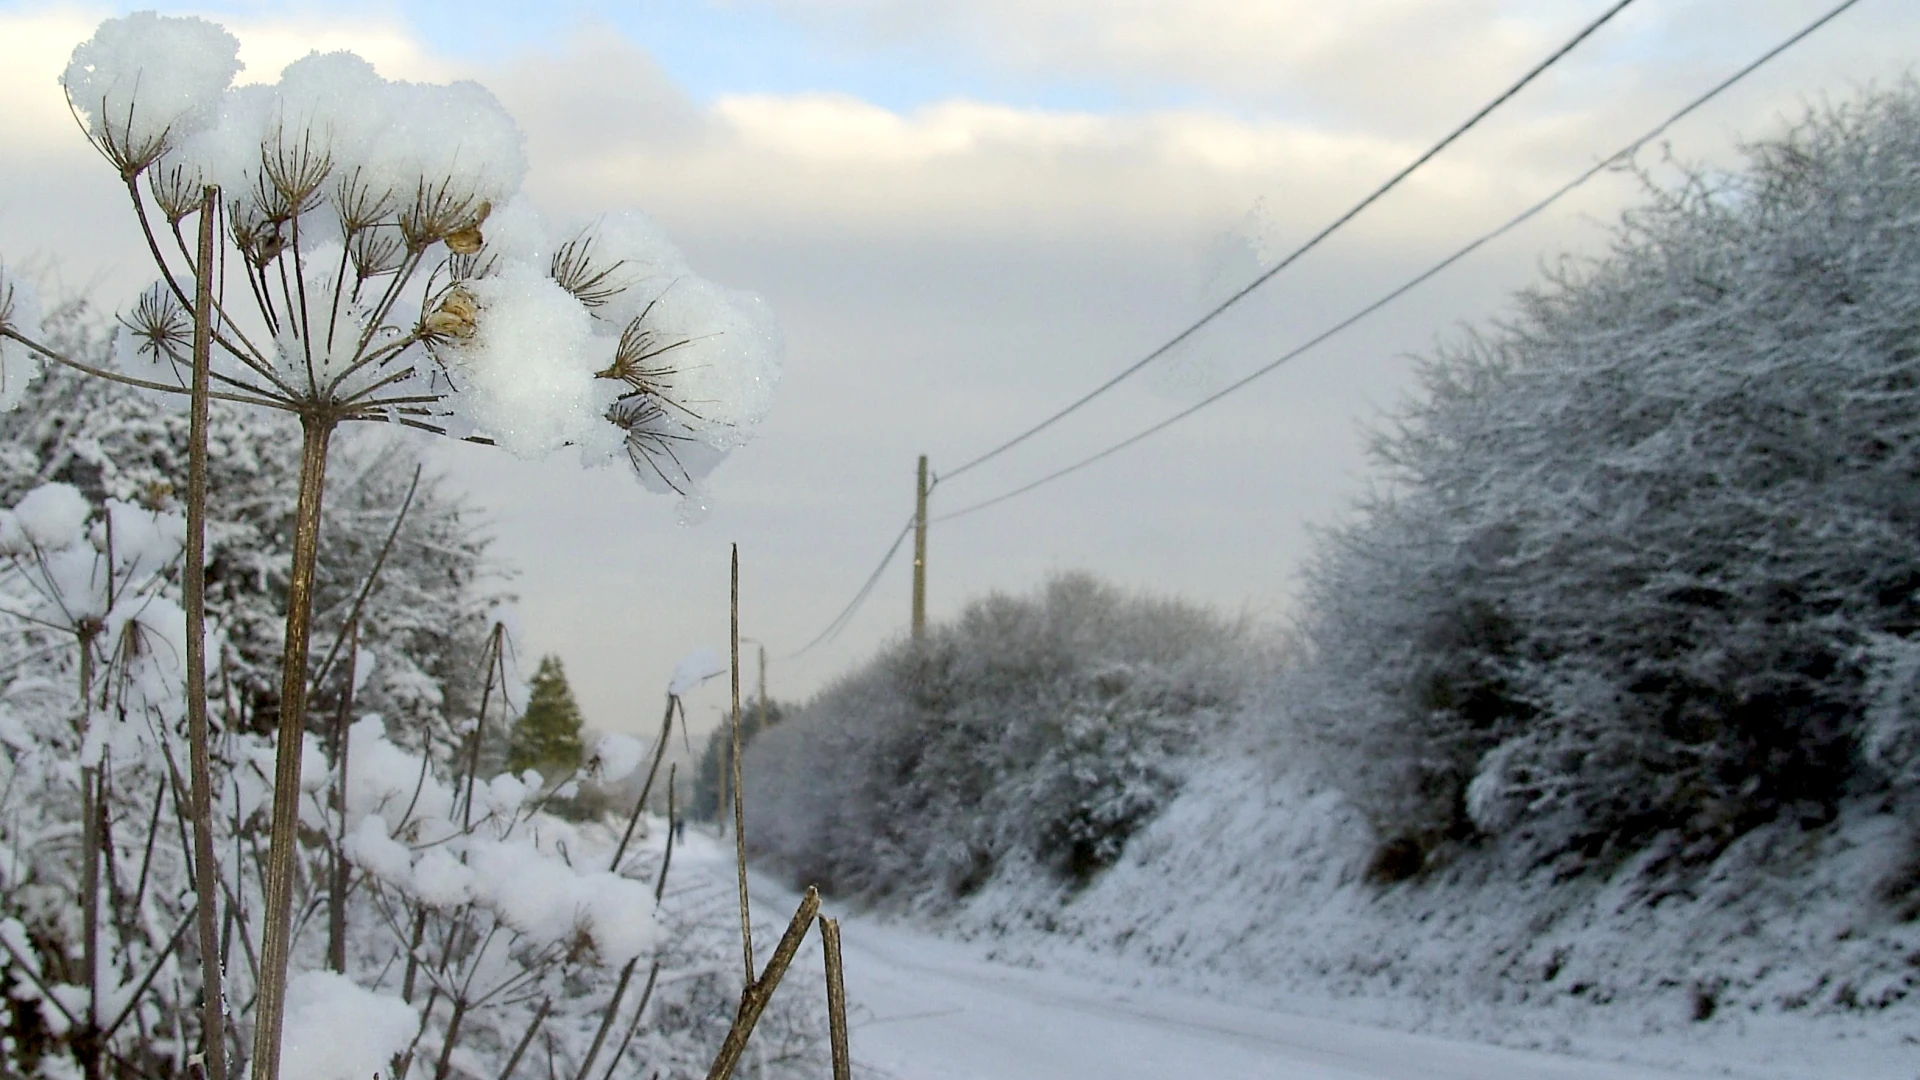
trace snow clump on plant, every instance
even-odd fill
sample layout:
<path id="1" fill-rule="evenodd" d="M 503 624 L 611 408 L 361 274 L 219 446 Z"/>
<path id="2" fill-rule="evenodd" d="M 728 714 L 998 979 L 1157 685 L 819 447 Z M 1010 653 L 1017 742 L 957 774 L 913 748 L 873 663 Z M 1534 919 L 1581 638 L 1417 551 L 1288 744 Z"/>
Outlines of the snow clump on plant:
<path id="1" fill-rule="evenodd" d="M 20 340 L 14 338 L 37 339 L 41 334 L 41 307 L 36 293 L 28 284 L 6 273 L 4 266 L 0 266 L 0 411 L 12 411 L 18 407 L 26 391 L 39 372 L 39 357 Z"/>
<path id="2" fill-rule="evenodd" d="M 747 442 L 768 408 L 780 369 L 781 335 L 762 301 L 700 279 L 658 227 L 637 212 L 618 212 L 566 230 L 551 226 L 519 196 L 527 167 L 523 135 L 493 94 L 473 82 L 431 85 L 386 80 L 351 52 L 314 53 L 287 66 L 274 84 L 233 86 L 238 42 L 214 23 L 145 13 L 107 21 L 76 53 L 61 81 L 90 138 L 142 199 L 143 228 L 171 228 L 187 252 L 182 222 L 197 213 L 206 184 L 222 189 L 227 273 L 245 273 L 248 289 L 229 288 L 215 318 L 214 389 L 326 422 L 383 421 L 494 443 L 522 457 L 573 447 L 591 464 L 625 458 L 648 488 L 690 496 L 726 452 Z M 187 288 L 194 270 L 171 265 L 123 321 L 114 356 L 120 372 L 170 387 L 185 387 L 192 343 Z M 32 330 L 28 298 L 0 323 Z M 257 310 L 242 316 L 232 298 L 250 294 Z M 9 345 L 0 361 L 21 362 Z"/>

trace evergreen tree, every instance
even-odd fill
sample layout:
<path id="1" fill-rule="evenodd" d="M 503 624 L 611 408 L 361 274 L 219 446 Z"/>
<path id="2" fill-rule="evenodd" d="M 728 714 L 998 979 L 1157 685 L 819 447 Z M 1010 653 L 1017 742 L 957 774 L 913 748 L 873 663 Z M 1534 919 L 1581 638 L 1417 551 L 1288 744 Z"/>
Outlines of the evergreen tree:
<path id="1" fill-rule="evenodd" d="M 531 767 L 550 780 L 568 774 L 579 767 L 585 757 L 582 736 L 583 721 L 558 656 L 548 655 L 542 658 L 531 682 L 527 708 L 512 728 L 507 764 L 509 770 L 517 773 Z"/>

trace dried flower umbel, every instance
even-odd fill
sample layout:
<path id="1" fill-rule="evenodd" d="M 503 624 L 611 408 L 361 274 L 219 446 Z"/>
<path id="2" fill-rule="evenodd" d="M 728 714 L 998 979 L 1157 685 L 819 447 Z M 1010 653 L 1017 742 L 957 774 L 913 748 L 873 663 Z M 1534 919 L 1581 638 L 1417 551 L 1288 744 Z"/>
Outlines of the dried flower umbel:
<path id="1" fill-rule="evenodd" d="M 391 422 L 535 455 L 568 446 L 604 460 L 628 460 L 643 483 L 684 493 L 760 419 L 777 375 L 778 342 L 758 304 L 692 278 L 677 250 L 637 215 L 612 215 L 557 242 L 516 192 L 525 168 L 519 132 L 493 97 L 472 83 L 441 87 L 388 83 L 350 54 L 314 54 L 287 67 L 278 84 L 231 89 L 239 43 L 214 24 L 145 13 L 108 21 L 76 51 L 63 80 L 75 118 L 123 182 L 160 279 L 122 319 L 121 371 L 94 370 L 44 346 L 7 291 L 0 291 L 0 375 L 27 353 L 163 392 L 185 393 L 195 366 L 204 361 L 209 396 L 289 412 L 302 424 L 302 465 L 294 515 L 264 923 L 251 1069 L 258 1080 L 277 1073 L 292 915 L 314 566 L 330 439 L 342 423 Z M 673 283 L 642 303 L 635 287 L 650 280 Z"/>

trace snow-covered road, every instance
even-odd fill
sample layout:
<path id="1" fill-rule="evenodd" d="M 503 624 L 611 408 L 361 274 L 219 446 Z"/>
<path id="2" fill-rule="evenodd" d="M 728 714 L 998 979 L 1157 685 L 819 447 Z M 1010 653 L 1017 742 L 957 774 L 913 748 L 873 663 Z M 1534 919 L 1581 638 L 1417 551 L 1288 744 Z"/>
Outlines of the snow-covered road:
<path id="1" fill-rule="evenodd" d="M 1682 1074 L 1465 1043 L 1276 1013 L 1160 993 L 1117 988 L 1065 974 L 1014 968 L 979 960 L 973 950 L 893 925 L 852 917 L 842 921 L 848 994 L 854 1008 L 851 1048 L 857 1072 L 881 1080 L 1079 1080 L 1172 1080 L 1184 1077 L 1250 1077 L 1302 1080 L 1673 1080 Z"/>
<path id="2" fill-rule="evenodd" d="M 829 902 L 823 910 L 841 919 L 855 1076 L 861 1080 L 1177 1080 L 1190 1077 L 1278 1080 L 1695 1080 L 1705 1076 L 1470 1043 L 1246 1007 L 1164 991 L 1124 987 L 1067 973 L 1010 966 L 981 959 L 979 947 L 943 939 L 889 920 L 847 914 Z M 676 861 L 676 873 L 711 874 L 718 885 L 733 875 L 729 851 L 709 835 L 690 831 Z M 757 875 L 753 888 L 757 940 L 772 943 L 798 900 L 794 894 Z"/>

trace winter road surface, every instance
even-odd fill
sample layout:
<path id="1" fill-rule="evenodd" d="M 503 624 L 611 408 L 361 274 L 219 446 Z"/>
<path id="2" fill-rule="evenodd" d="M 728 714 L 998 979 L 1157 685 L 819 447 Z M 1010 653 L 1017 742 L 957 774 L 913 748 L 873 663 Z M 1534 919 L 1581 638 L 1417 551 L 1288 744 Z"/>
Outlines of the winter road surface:
<path id="1" fill-rule="evenodd" d="M 1012 967 L 979 959 L 977 949 L 881 920 L 842 915 L 842 933 L 855 1076 L 863 1080 L 1170 1080 L 1224 1077 L 1269 1080 L 1693 1080 L 1700 1075 L 1495 1047 L 1231 1005 L 1216 1001 L 1120 987 L 1069 974 Z M 756 920 L 776 936 L 798 897 L 761 879 L 754 887 Z M 689 833 L 682 865 L 730 878 L 729 854 L 708 835 Z"/>
<path id="2" fill-rule="evenodd" d="M 1189 1077 L 1272 1078 L 1276 1080 L 1677 1080 L 1683 1074 L 1459 1042 L 1109 986 L 1064 974 L 1014 968 L 981 961 L 963 947 L 892 926 L 854 918 L 842 920 L 847 988 L 855 1007 L 850 1041 L 857 1074 L 880 1080 L 1174 1080 Z"/>

